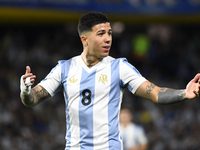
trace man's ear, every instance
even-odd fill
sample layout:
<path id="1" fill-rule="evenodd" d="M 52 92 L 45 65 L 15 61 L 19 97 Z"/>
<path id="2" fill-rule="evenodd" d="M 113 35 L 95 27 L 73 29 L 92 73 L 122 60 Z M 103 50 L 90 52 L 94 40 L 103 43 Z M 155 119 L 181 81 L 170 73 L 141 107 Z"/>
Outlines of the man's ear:
<path id="1" fill-rule="evenodd" d="M 83 47 L 87 46 L 88 42 L 87 37 L 84 35 L 81 36 L 81 42 L 82 40 Z"/>

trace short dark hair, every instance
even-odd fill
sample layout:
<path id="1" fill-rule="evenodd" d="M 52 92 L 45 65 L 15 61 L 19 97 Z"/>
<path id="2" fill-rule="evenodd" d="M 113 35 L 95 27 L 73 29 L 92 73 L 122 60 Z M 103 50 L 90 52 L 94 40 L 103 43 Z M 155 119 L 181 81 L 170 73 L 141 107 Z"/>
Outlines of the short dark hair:
<path id="1" fill-rule="evenodd" d="M 106 14 L 104 14 L 100 12 L 89 12 L 85 14 L 79 19 L 78 28 L 78 32 L 80 37 L 83 31 L 92 31 L 92 27 L 98 24 L 103 23 L 109 22 L 108 18 L 107 18 Z"/>

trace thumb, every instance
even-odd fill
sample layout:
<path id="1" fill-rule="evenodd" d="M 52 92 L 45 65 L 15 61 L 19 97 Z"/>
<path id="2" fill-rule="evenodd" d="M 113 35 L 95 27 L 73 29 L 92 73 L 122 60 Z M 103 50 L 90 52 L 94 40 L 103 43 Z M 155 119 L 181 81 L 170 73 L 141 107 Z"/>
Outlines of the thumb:
<path id="1" fill-rule="evenodd" d="M 26 74 L 31 72 L 31 70 L 29 66 L 26 66 Z"/>

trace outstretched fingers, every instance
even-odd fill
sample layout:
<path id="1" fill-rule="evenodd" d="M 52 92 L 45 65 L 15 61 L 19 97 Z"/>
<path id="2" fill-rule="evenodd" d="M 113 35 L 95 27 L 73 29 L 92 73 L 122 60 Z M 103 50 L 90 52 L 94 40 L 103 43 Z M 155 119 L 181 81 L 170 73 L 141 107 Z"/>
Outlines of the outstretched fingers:
<path id="1" fill-rule="evenodd" d="M 199 81 L 200 77 L 200 73 L 199 73 L 194 77 L 193 81 L 196 83 L 200 84 L 200 79 Z"/>
<path id="2" fill-rule="evenodd" d="M 26 84 L 26 80 L 29 76 L 30 77 L 30 81 L 33 85 L 34 84 L 36 76 L 31 73 L 31 69 L 30 66 L 26 66 L 26 71 L 24 76 L 23 77 L 24 82 L 26 86 L 30 86 Z"/>
<path id="3" fill-rule="evenodd" d="M 196 96 L 197 98 L 199 96 L 200 92 L 200 73 L 198 73 L 194 78 L 193 80 L 196 84 L 196 88 L 193 92 Z"/>

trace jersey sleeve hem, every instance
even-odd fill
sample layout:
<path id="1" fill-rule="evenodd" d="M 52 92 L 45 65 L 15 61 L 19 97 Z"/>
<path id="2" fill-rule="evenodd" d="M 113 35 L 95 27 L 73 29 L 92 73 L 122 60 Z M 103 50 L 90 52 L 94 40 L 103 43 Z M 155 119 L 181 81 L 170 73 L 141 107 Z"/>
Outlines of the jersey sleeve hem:
<path id="1" fill-rule="evenodd" d="M 42 83 L 44 82 L 40 82 L 38 85 L 42 86 L 46 91 L 47 89 L 47 91 L 50 95 L 52 98 L 55 94 L 54 93 L 50 88 L 51 87 L 49 87 L 45 84 Z"/>
<path id="2" fill-rule="evenodd" d="M 146 80 L 143 76 L 139 81 L 138 80 L 134 87 L 131 91 L 134 95 L 136 91 L 143 82 L 147 81 L 147 78 Z"/>

